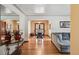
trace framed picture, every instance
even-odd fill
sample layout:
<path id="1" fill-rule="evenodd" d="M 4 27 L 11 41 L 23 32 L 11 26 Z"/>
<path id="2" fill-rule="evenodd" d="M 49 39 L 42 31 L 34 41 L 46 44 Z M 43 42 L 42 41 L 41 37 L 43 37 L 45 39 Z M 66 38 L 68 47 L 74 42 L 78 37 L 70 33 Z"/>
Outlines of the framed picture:
<path id="1" fill-rule="evenodd" d="M 70 28 L 70 21 L 60 21 L 60 28 Z"/>

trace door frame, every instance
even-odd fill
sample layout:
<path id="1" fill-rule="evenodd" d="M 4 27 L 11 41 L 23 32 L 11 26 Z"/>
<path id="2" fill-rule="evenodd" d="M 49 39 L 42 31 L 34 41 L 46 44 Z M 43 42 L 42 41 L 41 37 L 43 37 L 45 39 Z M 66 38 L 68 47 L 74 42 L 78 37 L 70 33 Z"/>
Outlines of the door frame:
<path id="1" fill-rule="evenodd" d="M 36 24 L 43 24 L 44 36 L 45 34 L 45 24 L 43 23 L 35 23 L 35 30 L 34 31 L 36 36 Z"/>

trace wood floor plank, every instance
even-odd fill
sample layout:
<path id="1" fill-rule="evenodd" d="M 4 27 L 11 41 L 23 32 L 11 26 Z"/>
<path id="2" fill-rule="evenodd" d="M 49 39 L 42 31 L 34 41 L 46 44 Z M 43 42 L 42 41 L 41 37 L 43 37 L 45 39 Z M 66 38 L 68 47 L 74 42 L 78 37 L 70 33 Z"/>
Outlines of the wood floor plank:
<path id="1" fill-rule="evenodd" d="M 29 42 L 23 44 L 23 46 L 21 48 L 22 52 L 21 55 L 60 55 L 60 54 L 54 45 L 53 43 L 52 45 L 51 39 L 48 37 L 43 38 L 45 39 L 36 39 L 35 35 L 34 37 L 30 37 L 29 40 Z"/>

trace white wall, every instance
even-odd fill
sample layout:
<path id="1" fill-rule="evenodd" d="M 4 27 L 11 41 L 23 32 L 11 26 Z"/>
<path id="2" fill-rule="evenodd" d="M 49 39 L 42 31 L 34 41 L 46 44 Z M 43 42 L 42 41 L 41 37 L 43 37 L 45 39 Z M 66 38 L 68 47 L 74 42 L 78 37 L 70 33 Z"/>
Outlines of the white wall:
<path id="1" fill-rule="evenodd" d="M 49 20 L 49 22 L 51 25 L 51 29 L 49 29 L 49 34 L 50 36 L 51 32 L 55 33 L 56 32 L 70 32 L 70 28 L 60 28 L 60 21 L 70 21 L 70 19 L 71 21 L 70 16 L 27 16 L 28 20 L 30 21 L 31 20 L 44 19 Z M 29 24 L 28 26 L 30 26 Z M 30 28 L 29 27 L 29 29 L 30 29 Z M 30 33 L 30 32 L 29 31 L 29 33 Z"/>
<path id="2" fill-rule="evenodd" d="M 19 17 L 20 25 L 20 31 L 23 32 L 22 38 L 23 36 L 24 40 L 24 41 L 28 41 L 28 22 L 25 16 L 20 15 Z"/>
<path id="3" fill-rule="evenodd" d="M 26 16 L 25 19 L 25 41 L 28 41 L 28 20 Z"/>
<path id="4" fill-rule="evenodd" d="M 52 19 L 50 21 L 52 25 L 52 32 L 70 32 L 70 28 L 60 28 L 60 21 L 70 21 L 70 17 L 68 16 L 56 16 L 52 17 Z"/>
<path id="5" fill-rule="evenodd" d="M 29 38 L 29 34 L 31 33 L 31 26 L 30 28 L 31 24 L 30 19 L 28 22 L 28 36 Z"/>

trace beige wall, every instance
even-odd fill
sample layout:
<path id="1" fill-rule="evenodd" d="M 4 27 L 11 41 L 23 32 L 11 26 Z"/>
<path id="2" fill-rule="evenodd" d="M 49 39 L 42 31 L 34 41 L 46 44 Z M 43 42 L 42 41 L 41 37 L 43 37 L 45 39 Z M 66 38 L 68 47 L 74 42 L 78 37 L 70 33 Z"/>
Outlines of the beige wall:
<path id="1" fill-rule="evenodd" d="M 18 30 L 18 25 L 17 20 L 13 20 L 12 23 L 13 21 L 13 29 L 14 31 Z"/>
<path id="2" fill-rule="evenodd" d="M 11 25 L 12 32 L 14 30 L 18 30 L 18 25 L 17 20 L 9 20 L 5 19 L 2 21 L 6 22 L 6 27 L 9 25 Z"/>
<path id="3" fill-rule="evenodd" d="M 71 53 L 72 54 L 79 54 L 79 5 L 71 5 L 71 51 L 70 49 Z"/>
<path id="4" fill-rule="evenodd" d="M 34 31 L 35 27 L 35 23 L 36 23 L 40 22 L 45 24 L 45 35 L 48 35 L 49 33 L 48 29 L 49 31 L 49 24 L 48 20 L 32 20 L 31 23 L 31 33 L 36 33 Z"/>

